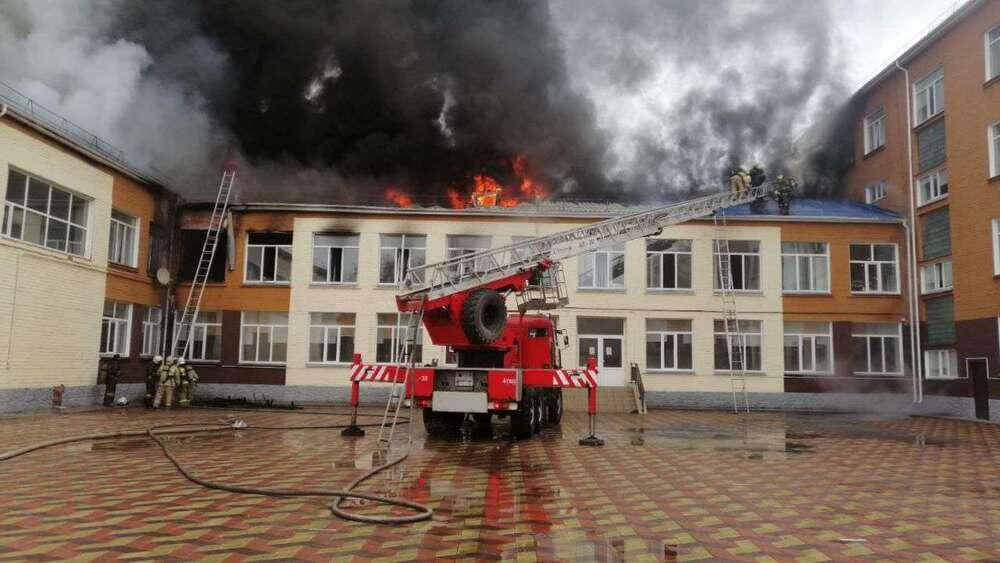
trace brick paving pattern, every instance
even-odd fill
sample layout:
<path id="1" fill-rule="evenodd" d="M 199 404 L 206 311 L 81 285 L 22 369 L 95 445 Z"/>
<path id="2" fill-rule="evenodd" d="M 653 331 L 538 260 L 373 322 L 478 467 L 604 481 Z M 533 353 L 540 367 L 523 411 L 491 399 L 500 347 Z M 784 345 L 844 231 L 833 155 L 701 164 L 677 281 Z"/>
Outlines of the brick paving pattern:
<path id="1" fill-rule="evenodd" d="M 602 416 L 598 428 L 608 444 L 602 448 L 582 448 L 575 443 L 586 427 L 585 415 L 570 412 L 561 426 L 527 442 L 468 435 L 451 440 L 427 440 L 417 423 L 413 456 L 403 466 L 372 479 L 361 490 L 402 496 L 431 505 L 436 511 L 432 521 L 389 527 L 346 522 L 330 516 L 327 499 L 250 496 L 208 490 L 185 481 L 148 439 L 135 438 L 57 446 L 0 464 L 0 560 L 102 559 L 313 560 L 517 559 L 522 560 L 745 560 L 749 561 L 902 560 L 975 560 L 1000 558 L 1000 426 L 942 419 L 755 413 L 743 417 L 721 412 L 652 411 L 647 415 L 622 414 Z M 171 450 L 202 478 L 246 485 L 288 488 L 340 488 L 365 470 L 375 438 L 344 439 L 337 430 L 249 430 L 168 438 Z M 62 435 L 144 428 L 153 424 L 218 420 L 224 413 L 199 410 L 163 412 L 124 410 L 0 417 L 0 452 Z M 341 424 L 347 417 L 244 411 L 248 424 L 277 426 Z M 387 515 L 399 509 L 364 505 L 360 510 Z"/>

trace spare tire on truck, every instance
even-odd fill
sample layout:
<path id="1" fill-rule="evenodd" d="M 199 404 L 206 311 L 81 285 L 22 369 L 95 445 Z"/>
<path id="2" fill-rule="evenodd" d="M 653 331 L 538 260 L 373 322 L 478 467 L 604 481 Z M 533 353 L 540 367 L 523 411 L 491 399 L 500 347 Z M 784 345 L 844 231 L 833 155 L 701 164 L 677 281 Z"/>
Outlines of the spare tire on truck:
<path id="1" fill-rule="evenodd" d="M 505 299 L 497 291 L 490 289 L 480 289 L 472 292 L 464 302 L 461 312 L 461 326 L 470 343 L 482 345 L 488 344 L 500 338 L 506 325 L 507 319 L 507 313 Z"/>

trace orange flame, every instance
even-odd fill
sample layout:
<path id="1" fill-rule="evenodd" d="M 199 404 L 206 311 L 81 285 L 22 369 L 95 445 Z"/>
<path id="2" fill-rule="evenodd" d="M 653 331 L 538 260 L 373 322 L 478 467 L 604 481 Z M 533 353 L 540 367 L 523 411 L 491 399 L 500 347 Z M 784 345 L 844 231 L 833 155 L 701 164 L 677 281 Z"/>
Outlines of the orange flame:
<path id="1" fill-rule="evenodd" d="M 525 155 L 519 155 L 514 159 L 513 166 L 514 172 L 520 180 L 520 187 L 521 194 L 528 198 L 537 199 L 548 197 L 550 191 L 541 182 L 531 177 L 528 168 L 528 163 Z"/>
<path id="2" fill-rule="evenodd" d="M 466 206 L 466 201 L 462 197 L 457 190 L 453 189 L 447 190 L 447 194 L 449 201 L 450 206 L 455 209 L 464 209 Z"/>
<path id="3" fill-rule="evenodd" d="M 413 203 L 412 197 L 402 189 L 395 187 L 388 187 L 385 192 L 385 196 L 386 200 L 400 207 L 411 207 Z"/>

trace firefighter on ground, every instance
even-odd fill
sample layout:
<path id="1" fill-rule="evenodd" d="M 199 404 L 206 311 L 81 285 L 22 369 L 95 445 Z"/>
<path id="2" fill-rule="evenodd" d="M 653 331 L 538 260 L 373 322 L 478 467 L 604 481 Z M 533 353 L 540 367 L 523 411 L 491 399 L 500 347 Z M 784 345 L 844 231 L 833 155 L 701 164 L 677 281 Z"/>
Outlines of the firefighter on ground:
<path id="1" fill-rule="evenodd" d="M 145 385 L 145 406 L 152 409 L 157 387 L 159 370 L 163 362 L 163 357 L 160 355 L 155 355 L 147 370 Z"/>
<path id="2" fill-rule="evenodd" d="M 176 359 L 171 355 L 160 367 L 158 371 L 158 385 L 153 405 L 156 409 L 162 404 L 168 408 L 172 407 L 174 388 L 176 387 L 179 373 Z"/>
<path id="3" fill-rule="evenodd" d="M 178 359 L 178 370 L 180 378 L 179 393 L 178 401 L 181 406 L 185 407 L 189 406 L 195 390 L 198 381 L 198 377 L 197 373 L 191 365 L 187 364 L 184 358 Z"/>
<path id="4" fill-rule="evenodd" d="M 120 361 L 120 355 L 116 354 L 110 359 L 103 362 L 104 373 L 105 393 L 103 401 L 103 405 L 107 407 L 114 406 L 116 391 L 116 386 L 121 374 Z"/>
<path id="5" fill-rule="evenodd" d="M 793 178 L 783 175 L 779 175 L 775 181 L 775 188 L 773 196 L 778 205 L 779 211 L 782 215 L 788 215 L 790 211 L 790 202 L 794 191 L 798 184 Z"/>
<path id="6" fill-rule="evenodd" d="M 729 184 L 731 193 L 737 194 L 746 190 L 750 187 L 750 176 L 744 168 L 738 167 L 730 171 Z"/>

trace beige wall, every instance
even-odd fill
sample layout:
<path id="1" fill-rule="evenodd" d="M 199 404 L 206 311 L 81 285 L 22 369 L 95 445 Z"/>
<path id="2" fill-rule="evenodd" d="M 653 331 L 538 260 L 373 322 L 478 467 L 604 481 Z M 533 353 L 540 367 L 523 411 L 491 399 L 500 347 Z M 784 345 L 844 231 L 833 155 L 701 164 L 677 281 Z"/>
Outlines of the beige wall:
<path id="1" fill-rule="evenodd" d="M 0 388 L 46 387 L 58 384 L 81 385 L 95 383 L 100 323 L 106 279 L 107 242 L 112 193 L 112 176 L 14 124 L 7 118 L 0 120 L 0 201 L 6 196 L 8 169 L 12 166 L 33 174 L 71 191 L 92 199 L 88 224 L 88 249 L 86 257 L 76 257 L 14 240 L 0 238 Z"/>
<path id="2" fill-rule="evenodd" d="M 573 223 L 510 222 L 493 218 L 473 218 L 417 216 L 382 218 L 359 215 L 334 218 L 296 218 L 294 231 L 287 380 L 289 385 L 346 385 L 348 381 L 345 367 L 307 366 L 309 312 L 352 312 L 356 314 L 356 350 L 369 362 L 374 361 L 376 334 L 376 313 L 395 313 L 395 287 L 377 286 L 379 233 L 427 234 L 427 262 L 444 260 L 447 234 L 491 235 L 493 247 L 510 243 L 513 236 L 540 235 L 572 227 Z M 694 369 L 688 374 L 646 374 L 646 387 L 658 390 L 729 390 L 728 378 L 713 372 L 712 319 L 719 316 L 720 300 L 712 291 L 712 226 L 692 224 L 668 228 L 661 237 L 694 239 L 692 291 L 673 293 L 646 291 L 645 240 L 635 240 L 626 244 L 626 291 L 577 290 L 577 259 L 564 263 L 570 294 L 570 305 L 557 311 L 560 327 L 570 330 L 570 348 L 562 353 L 565 366 L 574 366 L 578 360 L 576 318 L 580 316 L 607 316 L 625 319 L 625 367 L 635 361 L 645 370 L 645 318 L 682 318 L 694 321 Z M 763 320 L 764 342 L 764 375 L 748 378 L 751 391 L 781 391 L 783 370 L 780 271 L 780 231 L 777 227 L 729 226 L 730 239 L 761 240 L 762 268 L 762 292 L 739 296 L 741 318 Z M 334 287 L 311 285 L 312 233 L 327 231 L 360 233 L 359 283 Z M 443 348 L 425 346 L 424 361 L 443 360 Z"/>

